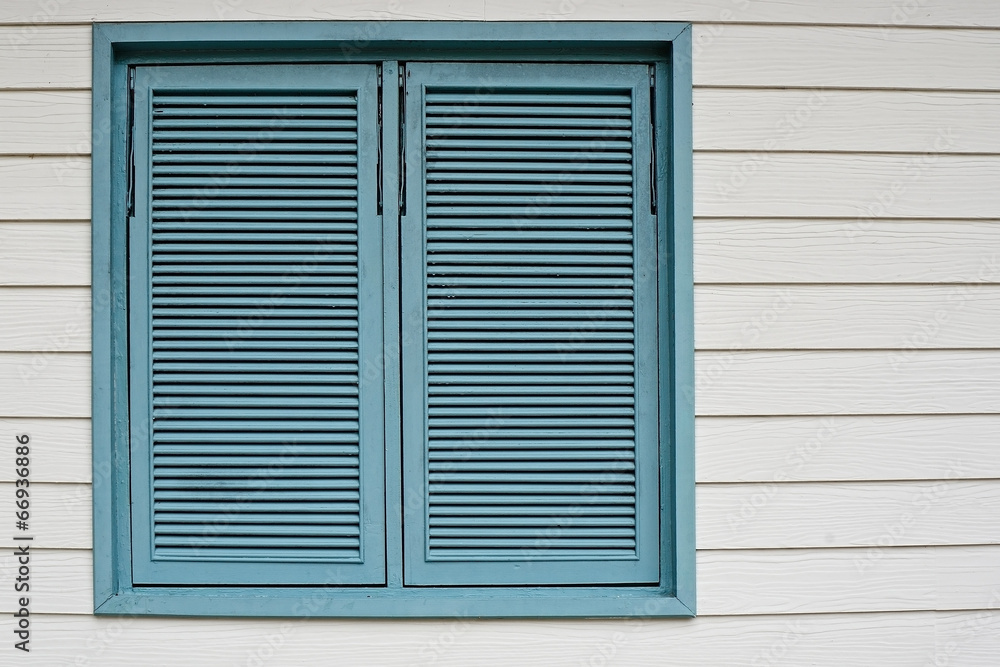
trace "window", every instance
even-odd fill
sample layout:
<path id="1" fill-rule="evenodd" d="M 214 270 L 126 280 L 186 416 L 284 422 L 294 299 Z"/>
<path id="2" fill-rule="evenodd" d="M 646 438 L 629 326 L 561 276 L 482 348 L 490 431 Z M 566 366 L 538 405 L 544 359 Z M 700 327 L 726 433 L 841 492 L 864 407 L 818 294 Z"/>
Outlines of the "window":
<path id="1" fill-rule="evenodd" d="M 98 613 L 353 616 L 690 616 L 694 611 L 693 442 L 692 356 L 689 31 L 682 24 L 449 24 L 401 23 L 107 24 L 94 29 L 94 314 L 95 606 Z"/>

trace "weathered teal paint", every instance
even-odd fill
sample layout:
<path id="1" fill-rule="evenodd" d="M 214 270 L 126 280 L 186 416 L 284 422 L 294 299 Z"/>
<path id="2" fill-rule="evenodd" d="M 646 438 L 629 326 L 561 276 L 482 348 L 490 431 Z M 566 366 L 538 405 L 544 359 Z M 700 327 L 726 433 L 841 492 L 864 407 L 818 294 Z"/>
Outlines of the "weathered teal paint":
<path id="1" fill-rule="evenodd" d="M 403 321 L 413 325 L 404 339 L 403 393 L 404 489 L 417 489 L 422 502 L 406 505 L 406 584 L 417 585 L 658 584 L 659 576 L 656 232 L 650 198 L 650 85 L 647 65 L 492 64 L 418 63 L 406 66 L 407 214 L 403 219 Z"/>
<path id="2" fill-rule="evenodd" d="M 382 355 L 382 239 L 376 209 L 377 141 L 377 71 L 374 65 L 137 66 L 134 97 L 135 213 L 130 226 L 130 356 L 131 474 L 133 577 L 136 584 L 304 584 L 324 579 L 333 565 L 342 584 L 385 583 Z M 252 102 L 254 116 L 242 112 Z"/>
<path id="3" fill-rule="evenodd" d="M 661 257 L 671 258 L 659 266 L 667 272 L 667 280 L 661 282 L 661 289 L 667 289 L 660 301 L 671 305 L 660 309 L 661 327 L 670 331 L 672 339 L 666 353 L 673 374 L 661 380 L 669 386 L 671 418 L 665 422 L 660 444 L 670 443 L 674 467 L 666 471 L 664 523 L 672 523 L 666 533 L 672 540 L 673 572 L 664 574 L 666 580 L 675 582 L 673 592 L 676 599 L 692 615 L 696 614 L 695 469 L 695 423 L 694 320 L 693 284 L 693 213 L 692 60 L 691 29 L 688 24 L 673 38 L 670 60 L 656 65 L 660 80 L 668 80 L 670 85 L 657 88 L 657 108 L 664 111 L 658 133 L 667 141 L 669 162 L 658 181 L 670 185 L 660 189 L 660 210 L 668 213 L 660 217 L 661 239 L 668 239 L 666 248 L 661 247 Z M 664 558 L 663 566 L 671 565 L 670 558 Z"/>
<path id="4" fill-rule="evenodd" d="M 694 613 L 693 360 L 691 228 L 690 27 L 683 23 L 529 23 L 351 22 L 307 23 L 119 24 L 94 25 L 94 473 L 95 605 L 97 613 L 284 616 L 686 616 Z M 127 324 L 126 187 L 128 67 L 141 64 L 278 63 L 365 63 L 382 66 L 383 127 L 394 128 L 399 124 L 395 82 L 398 61 L 592 62 L 656 64 L 657 86 L 655 100 L 658 200 L 657 235 L 660 347 L 660 471 L 661 479 L 660 572 L 658 584 L 585 587 L 512 586 L 404 587 L 402 553 L 415 528 L 402 524 L 403 507 L 424 501 L 401 484 L 390 484 L 385 497 L 386 585 L 330 588 L 330 577 L 315 590 L 277 586 L 249 588 L 201 586 L 153 587 L 133 585 L 130 520 Z M 413 326 L 399 315 L 399 212 L 396 200 L 401 175 L 396 132 L 382 132 L 382 217 L 377 220 L 382 236 L 382 264 L 385 467 L 387 479 L 401 479 L 400 411 L 411 408 L 405 397 L 401 405 L 400 346 Z"/>

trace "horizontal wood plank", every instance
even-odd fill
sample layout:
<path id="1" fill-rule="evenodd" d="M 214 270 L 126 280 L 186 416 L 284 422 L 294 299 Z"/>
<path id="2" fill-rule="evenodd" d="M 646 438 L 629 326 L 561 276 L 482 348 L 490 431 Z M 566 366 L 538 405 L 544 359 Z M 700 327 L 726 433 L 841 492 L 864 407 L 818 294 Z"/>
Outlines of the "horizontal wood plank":
<path id="1" fill-rule="evenodd" d="M 90 351 L 91 322 L 90 289 L 78 287 L 37 288 L 3 287 L 0 291 L 0 311 L 5 315 L 0 320 L 0 351 Z"/>
<path id="2" fill-rule="evenodd" d="M 793 548 L 816 547 L 863 547 L 1000 544 L 1000 480 L 972 481 L 821 483 L 787 483 L 700 485 L 697 490 L 698 547 L 702 549 Z"/>
<path id="3" fill-rule="evenodd" d="M 74 156 L 56 157 L 0 157 L 0 220 L 90 220 L 90 157 Z"/>
<path id="4" fill-rule="evenodd" d="M 31 482 L 89 482 L 92 478 L 91 437 L 91 423 L 89 419 L 2 418 L 0 422 L 0 437 L 5 442 L 12 442 L 16 436 L 28 435 L 31 458 L 30 477 Z M 0 482 L 9 482 L 16 479 L 13 466 L 0 466 Z"/>
<path id="5" fill-rule="evenodd" d="M 220 0 L 214 3 L 206 3 L 195 0 L 176 0 L 168 7 L 153 0 L 140 0 L 127 4 L 97 0 L 58 0 L 48 5 L 27 0 L 12 0 L 0 10 L 0 23 L 27 23 L 42 27 L 48 22 L 135 21 L 302 20 L 364 20 L 379 21 L 405 19 L 482 20 L 484 12 L 484 0 L 413 0 L 376 4 L 362 0 L 339 0 L 336 4 L 325 3 L 320 0 L 308 0 L 278 5 L 268 0 Z M 369 33 L 359 32 L 358 40 L 372 37 Z"/>
<path id="6" fill-rule="evenodd" d="M 1000 72 L 992 65 L 1000 60 L 1000 33 L 992 30 L 931 30 L 900 27 L 884 27 L 717 25 L 696 25 L 693 29 L 693 78 L 695 85 L 712 86 L 826 87 L 973 90 L 1000 90 Z"/>
<path id="7" fill-rule="evenodd" d="M 555 665 L 627 667 L 663 665 L 718 667 L 722 665 L 808 665 L 812 667 L 840 667 L 844 665 L 921 666 L 953 642 L 948 667 L 980 667 L 990 663 L 990 647 L 1000 651 L 1000 635 L 973 612 L 925 612 L 901 614 L 819 614 L 798 616 L 704 617 L 681 621 L 640 619 L 628 620 L 459 619 L 326 621 L 302 619 L 218 619 L 78 616 L 38 614 L 31 619 L 39 639 L 31 654 L 51 665 L 70 664 L 80 656 L 103 667 L 160 667 L 168 663 L 193 667 L 254 664 L 252 657 L 266 665 L 329 666 L 329 646 L 337 646 L 338 663 L 363 667 L 467 667 L 471 665 L 517 665 L 527 667 L 550 667 Z"/>
<path id="8" fill-rule="evenodd" d="M 694 247 L 695 281 L 699 283 L 959 283 L 966 285 L 961 291 L 967 302 L 977 297 L 980 285 L 1000 283 L 1000 225 L 995 221 L 860 220 L 855 217 L 841 220 L 742 220 L 738 218 L 696 221 Z"/>
<path id="9" fill-rule="evenodd" d="M 34 549 L 29 546 L 29 596 L 31 613 L 67 613 L 84 614 L 93 612 L 93 577 L 92 552 L 88 550 L 58 550 Z M 15 579 L 19 564 L 13 550 L 4 548 L 0 557 L 0 575 L 9 582 Z M 0 602 L 0 608 L 4 612 L 13 612 L 17 601 L 12 594 L 10 602 Z"/>
<path id="10" fill-rule="evenodd" d="M 90 152 L 91 114 L 91 97 L 88 91 L 0 91 L 0 154 L 22 154 L 37 155 L 50 153 L 87 156 Z"/>
<path id="11" fill-rule="evenodd" d="M 32 549 L 91 549 L 93 545 L 92 530 L 92 497 L 90 484 L 55 484 L 38 482 L 36 474 L 29 477 L 32 483 L 26 487 L 17 487 L 11 482 L 0 483 L 0 497 L 10 500 L 12 514 L 16 497 L 20 501 L 28 500 L 28 528 L 25 532 L 11 530 L 0 536 L 0 545 L 7 551 L 21 543 L 15 542 L 13 537 L 26 535 L 32 537 L 31 545 Z M 36 446 L 31 457 L 32 462 L 47 455 Z M 28 492 L 28 497 L 15 496 L 17 491 Z"/>
<path id="12" fill-rule="evenodd" d="M 86 353 L 0 353 L 0 417 L 66 417 L 89 418 L 91 405 L 91 384 L 90 355 Z"/>
<path id="13" fill-rule="evenodd" d="M 319 0 L 312 0 L 277 6 L 265 0 L 232 1 L 208 4 L 187 0 L 178 1 L 168 10 L 153 0 L 140 0 L 129 6 L 97 0 L 77 0 L 44 5 L 25 0 L 12 0 L 0 12 L 0 22 L 42 25 L 49 22 L 209 20 L 390 19 L 408 18 L 486 20 L 650 20 L 716 22 L 869 24 L 888 27 L 898 25 L 959 26 L 998 26 L 1000 22 L 988 0 L 964 0 L 960 4 L 943 0 L 922 0 L 919 5 L 874 3 L 867 0 L 853 0 L 828 5 L 799 0 L 795 2 L 734 2 L 730 0 L 642 0 L 624 3 L 609 0 L 569 1 L 553 0 L 479 0 L 459 3 L 452 0 L 424 0 L 375 6 L 361 0 L 341 2 L 332 7 Z"/>
<path id="14" fill-rule="evenodd" d="M 1000 153 L 1000 134 L 995 131 L 995 120 L 1000 114 L 1000 93 L 863 90 L 809 90 L 698 88 L 694 90 L 694 146 L 696 150 L 905 152 L 922 153 L 933 151 L 938 136 L 947 136 L 953 144 L 947 150 L 952 153 Z"/>
<path id="15" fill-rule="evenodd" d="M 58 25 L 46 25 L 49 21 L 44 20 L 38 25 L 0 26 L 0 89 L 34 89 L 57 88 L 89 89 L 91 85 L 91 25 L 68 26 Z M 25 9 L 30 4 L 32 16 L 40 12 L 40 4 L 25 2 Z"/>
<path id="16" fill-rule="evenodd" d="M 851 217 L 860 225 L 887 218 L 996 218 L 1000 207 L 1000 156 L 976 156 L 946 155 L 935 152 L 911 155 L 738 152 L 736 153 L 696 153 L 694 163 L 694 212 L 697 217 Z M 940 146 L 945 147 L 949 140 L 941 138 Z"/>
<path id="17" fill-rule="evenodd" d="M 625 3 L 618 0 L 486 0 L 486 20 L 645 20 L 743 23 L 868 24 L 887 28 L 900 25 L 956 26 L 997 26 L 1000 20 L 987 0 L 963 0 L 959 3 L 948 4 L 946 0 L 922 0 L 916 4 L 900 3 L 889 4 L 864 0 L 847 0 L 836 3 L 820 3 L 803 0 L 779 2 L 744 2 L 740 0 L 631 0 Z"/>
<path id="18" fill-rule="evenodd" d="M 696 410 L 699 415 L 755 416 L 759 415 L 946 414 L 1000 414 L 1000 352 L 915 350 L 910 351 L 786 352 L 701 352 L 696 354 Z"/>
<path id="19" fill-rule="evenodd" d="M 996 592 L 1000 586 L 1000 568 L 996 567 L 1000 546 L 970 547 L 878 547 L 858 549 L 811 549 L 744 551 L 703 551 L 698 554 L 699 615 L 806 613 L 851 611 L 856 612 L 967 609 L 981 609 L 997 605 Z"/>
<path id="20" fill-rule="evenodd" d="M 91 234 L 89 222 L 0 222 L 0 246 L 4 251 L 4 261 L 0 263 L 0 286 L 85 286 L 90 284 L 91 270 L 90 258 Z"/>
<path id="21" fill-rule="evenodd" d="M 848 286 L 825 285 L 787 286 L 750 286 L 700 287 L 695 290 L 695 340 L 697 349 L 866 349 L 1000 348 L 1000 285 L 981 286 L 972 297 L 962 286 L 878 285 Z"/>
<path id="22" fill-rule="evenodd" d="M 696 419 L 696 470 L 699 482 L 753 482 L 922 479 L 926 480 L 1000 478 L 1000 447 L 995 446 L 1000 429 L 1000 415 L 950 415 L 940 416 L 908 415 L 899 416 L 746 417 L 726 418 L 700 417 Z"/>
<path id="23" fill-rule="evenodd" d="M 991 591 L 1000 588 L 1000 568 L 996 567 L 1000 546 L 967 547 L 899 547 L 844 549 L 744 550 L 702 551 L 698 552 L 698 611 L 701 616 L 897 611 L 986 609 L 991 601 Z M 37 578 L 37 589 L 33 586 L 32 613 L 89 614 L 92 610 L 92 552 L 88 550 L 38 550 L 32 554 L 32 576 Z M 10 573 L 14 556 L 6 551 L 0 558 L 0 575 Z M 0 598 L 0 612 L 13 612 L 14 596 Z"/>

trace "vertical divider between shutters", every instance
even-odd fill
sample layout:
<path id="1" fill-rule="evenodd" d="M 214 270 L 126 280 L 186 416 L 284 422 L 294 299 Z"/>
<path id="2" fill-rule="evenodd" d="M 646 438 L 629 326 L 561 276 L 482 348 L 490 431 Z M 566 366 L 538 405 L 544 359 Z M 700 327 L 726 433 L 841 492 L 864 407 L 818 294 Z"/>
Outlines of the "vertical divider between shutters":
<path id="1" fill-rule="evenodd" d="M 400 88 L 397 83 L 399 67 L 395 61 L 386 61 L 381 64 L 382 118 L 380 142 L 381 146 L 381 190 L 384 194 L 382 213 L 383 236 L 384 334 L 383 354 L 385 425 L 386 528 L 386 550 L 387 584 L 390 589 L 402 587 L 402 514 L 405 497 L 402 491 L 401 413 L 400 266 L 400 216 L 399 197 L 390 195 L 399 191 L 400 174 L 404 167 L 400 143 L 401 107 Z"/>

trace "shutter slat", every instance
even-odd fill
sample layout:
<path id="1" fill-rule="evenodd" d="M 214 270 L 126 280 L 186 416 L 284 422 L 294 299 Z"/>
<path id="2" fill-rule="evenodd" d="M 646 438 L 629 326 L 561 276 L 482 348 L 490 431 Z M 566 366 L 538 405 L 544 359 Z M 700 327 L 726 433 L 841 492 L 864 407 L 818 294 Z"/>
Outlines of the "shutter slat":
<path id="1" fill-rule="evenodd" d="M 259 119 L 264 118 L 269 119 L 280 118 L 280 128 L 284 130 L 291 129 L 300 130 L 307 129 L 328 130 L 336 128 L 356 128 L 357 124 L 349 108 L 336 111 L 347 112 L 346 117 L 331 114 L 329 110 L 304 108 L 300 105 L 284 114 L 272 108 L 254 110 L 233 108 L 212 110 L 192 108 L 185 109 L 184 117 L 154 115 L 153 126 L 161 130 L 184 129 L 194 133 L 205 132 L 206 122 L 205 116 L 211 116 L 210 124 L 213 129 L 206 132 L 217 132 L 221 135 L 228 135 L 228 132 L 218 132 L 223 128 L 251 128 L 258 133 L 253 139 L 259 139 Z M 188 136 L 178 132 L 170 136 Z M 283 132 L 282 139 L 287 136 Z M 355 132 L 352 137 L 357 137 Z"/>
<path id="2" fill-rule="evenodd" d="M 161 168 L 161 172 L 156 172 L 158 189 L 168 191 L 173 188 L 205 188 L 207 175 L 210 187 L 228 190 L 233 189 L 263 187 L 272 188 L 279 187 L 308 188 L 357 187 L 357 178 L 328 176 L 324 170 L 316 168 L 315 173 L 303 172 L 297 168 L 287 167 L 281 170 L 281 174 L 265 173 L 254 176 L 249 168 L 240 169 L 238 174 L 220 174 L 205 170 L 197 175 L 187 175 L 189 169 L 175 168 Z M 172 172 L 177 175 L 166 175 Z"/>
<path id="3" fill-rule="evenodd" d="M 272 144 L 276 147 L 296 147 L 303 145 L 296 142 L 305 142 L 310 150 L 316 149 L 315 143 L 357 142 L 356 124 L 352 123 L 345 124 L 350 130 L 335 130 L 331 128 L 320 128 L 310 131 L 303 131 L 301 127 L 293 128 L 285 123 L 280 123 L 270 133 L 258 123 L 247 121 L 244 130 L 221 129 L 229 126 L 213 121 L 199 125 L 190 124 L 181 129 L 173 129 L 168 125 L 158 122 L 158 118 L 154 117 L 154 132 L 153 143 L 154 151 L 164 145 L 172 145 L 176 144 L 188 146 L 203 142 L 229 147 L 231 141 L 244 150 L 250 144 L 255 146 Z"/>
<path id="4" fill-rule="evenodd" d="M 612 127 L 625 123 L 631 127 L 630 110 L 621 106 L 615 107 L 589 105 L 577 107 L 554 103 L 541 105 L 519 106 L 513 100 L 506 100 L 502 103 L 477 105 L 475 116 L 465 117 L 469 109 L 464 105 L 452 105 L 441 101 L 441 98 L 431 96 L 435 104 L 427 108 L 428 125 L 433 120 L 439 123 L 456 124 L 469 123 L 484 124 L 491 127 L 495 124 L 503 124 L 517 127 L 532 126 L 542 118 L 553 116 L 558 121 L 573 120 L 580 116 L 589 128 L 593 124 L 595 117 L 610 123 Z"/>
<path id="5" fill-rule="evenodd" d="M 347 562 L 351 562 L 352 556 L 357 550 L 357 546 L 352 544 L 349 548 L 338 548 L 334 545 L 327 545 L 320 549 L 316 549 L 314 544 L 296 544 L 293 549 L 269 549 L 261 547 L 256 549 L 252 552 L 256 557 L 265 558 L 272 564 L 267 567 L 267 572 L 275 572 L 277 564 L 285 562 L 294 564 L 305 563 L 312 561 L 321 562 L 331 558 L 342 559 Z M 213 547 L 211 552 L 214 559 L 239 561 L 246 559 L 250 552 L 245 549 L 233 548 L 227 544 L 227 548 Z M 165 558 L 178 559 L 184 558 L 189 552 L 185 547 L 174 549 L 166 547 L 160 547 L 160 551 Z M 198 566 L 205 567 L 200 562 Z"/>
<path id="6" fill-rule="evenodd" d="M 477 110 L 485 113 L 466 118 L 453 114 L 429 113 L 426 122 L 428 137 L 444 133 L 439 128 L 446 128 L 449 136 L 505 136 L 508 128 L 522 136 L 549 136 L 545 133 L 548 128 L 562 128 L 561 136 L 594 136 L 594 116 L 601 115 L 592 108 L 582 107 L 569 112 L 565 106 L 557 110 L 553 109 L 552 113 L 563 111 L 563 115 L 546 117 L 537 113 L 527 113 L 521 117 L 507 117 L 509 113 L 506 109 L 493 107 Z M 614 128 L 626 128 L 620 133 L 630 137 L 631 122 L 629 118 L 601 117 L 601 124 L 610 132 L 614 132 Z M 532 107 L 521 107 L 529 112 Z M 489 110 L 497 115 L 489 116 Z M 436 111 L 442 109 L 435 106 Z M 580 118 L 572 116 L 585 116 Z"/>
<path id="7" fill-rule="evenodd" d="M 468 442 L 457 441 L 453 442 L 443 439 L 436 441 L 429 449 L 430 458 L 437 456 L 444 458 L 457 457 L 475 457 L 480 454 L 485 459 L 500 458 L 515 458 L 520 454 L 524 455 L 526 461 L 539 457 L 544 458 L 572 458 L 574 451 L 581 457 L 605 457 L 611 454 L 606 450 L 615 450 L 623 453 L 613 455 L 615 459 L 629 460 L 632 455 L 631 443 L 627 438 L 619 439 L 608 439 L 592 438 L 588 439 L 586 449 L 579 448 L 577 441 L 531 439 L 522 437 L 507 441 L 502 438 L 485 439 L 476 443 L 476 447 L 470 447 Z"/>
<path id="8" fill-rule="evenodd" d="M 236 521 L 245 516 L 251 518 L 258 516 L 271 516 L 275 514 L 285 516 L 294 517 L 301 513 L 308 516 L 321 516 L 338 517 L 355 515 L 359 508 L 359 503 L 348 501 L 329 503 L 301 503 L 294 510 L 290 510 L 287 504 L 276 502 L 266 502 L 254 501 L 253 510 L 236 515 L 233 520 Z M 179 501 L 172 503 L 173 510 L 165 512 L 165 516 L 173 516 L 173 512 L 189 512 L 200 520 L 204 518 L 203 513 L 199 512 L 202 504 L 191 502 Z"/>
<path id="9" fill-rule="evenodd" d="M 579 494 L 570 492 L 559 493 L 554 491 L 540 494 L 530 494 L 526 493 L 514 495 L 502 493 L 493 495 L 486 493 L 475 494 L 471 493 L 449 494 L 441 492 L 436 494 L 434 499 L 435 505 L 433 512 L 441 512 L 445 506 L 455 505 L 460 507 L 477 516 L 476 505 L 491 505 L 494 512 L 504 515 L 518 514 L 527 510 L 544 508 L 548 511 L 555 511 L 552 506 L 587 507 L 591 505 L 615 505 L 630 513 L 633 512 L 634 498 L 629 494 Z M 484 519 L 490 515 L 482 514 Z M 571 512 L 567 516 L 572 516 L 575 512 Z M 559 515 L 560 520 L 564 515 Z"/>
<path id="10" fill-rule="evenodd" d="M 214 431 L 222 431 L 234 435 L 234 439 L 238 439 L 237 431 L 267 433 L 272 440 L 296 442 L 299 433 L 309 431 L 331 434 L 338 432 L 346 433 L 351 442 L 356 441 L 356 429 L 349 423 L 350 419 L 339 421 L 329 420 L 324 423 L 316 423 L 311 419 L 298 420 L 293 418 L 281 419 L 272 418 L 264 420 L 229 418 L 207 419 L 198 420 L 191 418 L 174 419 L 168 416 L 158 418 L 157 429 L 169 438 L 168 432 L 182 431 L 210 433 Z M 295 437 L 284 435 L 287 433 L 296 433 Z"/>
<path id="11" fill-rule="evenodd" d="M 550 90 L 531 92 L 505 92 L 499 91 L 486 93 L 467 89 L 454 92 L 441 92 L 430 90 L 426 93 L 427 115 L 435 114 L 434 105 L 459 104 L 465 105 L 461 113 L 466 116 L 473 115 L 479 108 L 499 105 L 524 104 L 540 107 L 558 107 L 556 105 L 585 106 L 595 110 L 610 106 L 616 107 L 619 115 L 629 115 L 628 110 L 631 103 L 631 94 L 621 92 L 601 91 L 599 95 L 574 92 L 554 92 Z M 519 112 L 511 115 L 518 116 Z"/>
<path id="12" fill-rule="evenodd" d="M 428 160 L 427 168 L 435 170 L 430 181 L 446 179 L 453 173 L 466 173 L 470 170 L 482 170 L 480 177 L 487 181 L 495 179 L 522 179 L 524 172 L 544 178 L 546 173 L 551 174 L 567 175 L 579 172 L 590 173 L 632 173 L 631 165 L 626 158 L 630 155 L 623 151 L 616 155 L 583 152 L 568 150 L 563 152 L 519 151 L 486 151 L 480 161 L 472 161 L 467 151 L 438 151 L 433 160 Z M 539 171 L 540 164 L 536 160 L 547 161 L 548 171 Z M 551 175 L 548 182 L 553 183 Z"/>
<path id="13" fill-rule="evenodd" d="M 420 285 L 408 307 L 424 326 L 420 365 L 409 380 L 419 381 L 424 425 L 419 464 L 427 495 L 424 513 L 410 515 L 423 541 L 407 572 L 414 583 L 519 584 L 653 582 L 659 577 L 655 539 L 640 550 L 640 535 L 657 533 L 655 490 L 640 473 L 640 462 L 657 461 L 655 442 L 647 442 L 640 457 L 640 402 L 645 412 L 657 400 L 640 389 L 640 356 L 648 359 L 648 329 L 640 332 L 639 307 L 656 309 L 639 277 L 640 197 L 649 193 L 639 165 L 649 157 L 639 140 L 648 133 L 648 80 L 642 67 L 411 65 L 409 85 L 423 85 L 407 112 L 420 115 L 420 145 L 407 148 L 422 153 L 422 238 L 403 245 L 425 249 L 403 280 Z M 549 82 L 535 85 L 532 73 Z"/>
<path id="14" fill-rule="evenodd" d="M 168 501 L 201 501 L 206 508 L 212 508 L 215 502 L 214 509 L 205 511 L 207 515 L 203 524 L 210 532 L 215 523 L 226 523 L 225 513 L 252 507 L 258 501 L 271 501 L 287 503 L 286 508 L 295 511 L 298 502 L 329 502 L 345 500 L 357 501 L 361 498 L 358 490 L 304 489 L 255 489 L 251 491 L 242 488 L 222 489 L 200 489 L 184 488 L 183 490 L 169 489 L 156 490 L 152 495 L 157 511 L 171 507 Z M 192 534 L 191 539 L 193 543 L 197 536 Z"/>
<path id="15" fill-rule="evenodd" d="M 272 524 L 276 518 L 289 524 L 298 525 L 333 526 L 344 525 L 354 528 L 352 516 L 357 508 L 344 503 L 344 513 L 338 514 L 332 513 L 328 508 L 324 508 L 322 512 L 301 512 L 297 513 L 285 512 L 243 512 L 229 520 L 231 524 L 258 524 L 265 525 Z M 162 512 L 160 520 L 164 523 L 182 524 L 201 521 L 204 517 L 196 512 Z"/>
<path id="16" fill-rule="evenodd" d="M 432 525 L 444 527 L 456 527 L 451 529 L 453 535 L 457 534 L 460 526 L 462 531 L 471 531 L 465 534 L 488 534 L 489 528 L 485 529 L 477 526 L 472 519 L 460 516 L 438 516 L 434 515 L 431 520 Z M 620 527 L 634 525 L 634 519 L 630 517 L 611 518 L 607 516 L 578 516 L 573 518 L 571 525 L 575 527 L 593 527 L 616 526 Z M 494 526 L 512 526 L 516 527 L 537 526 L 549 526 L 553 523 L 549 516 L 505 516 L 492 518 L 490 523 Z M 450 535 L 443 531 L 441 535 Z"/>
<path id="17" fill-rule="evenodd" d="M 265 468 L 274 464 L 273 458 L 253 455 L 241 452 L 228 455 L 214 456 L 201 454 L 194 456 L 159 454 L 157 456 L 164 468 L 172 471 L 169 475 L 184 475 L 193 476 L 217 474 L 235 474 L 244 475 L 243 468 Z M 357 457 L 343 456 L 339 457 L 324 453 L 322 455 L 303 457 L 301 463 L 304 467 L 298 468 L 298 474 L 318 475 L 319 474 L 335 474 L 338 468 L 351 468 L 357 465 Z M 224 470 L 214 472 L 208 469 L 216 466 L 223 468 L 240 468 L 231 472 Z M 292 466 L 285 465 L 286 469 L 292 470 Z M 319 471 L 313 466 L 320 466 Z M 189 466 L 185 468 L 176 466 Z"/>
<path id="18" fill-rule="evenodd" d="M 280 166 L 282 175 L 287 178 L 299 175 L 322 176 L 358 176 L 358 170 L 352 161 L 351 165 L 331 164 L 326 155 L 268 155 L 266 159 L 262 156 L 228 156 L 225 161 L 214 155 L 195 155 L 189 154 L 176 156 L 167 154 L 157 156 L 157 165 L 151 169 L 154 176 L 164 175 L 169 177 L 193 174 L 204 176 L 210 183 L 216 183 L 220 175 L 227 177 L 234 173 L 244 176 L 259 174 L 273 175 L 275 166 Z"/>

